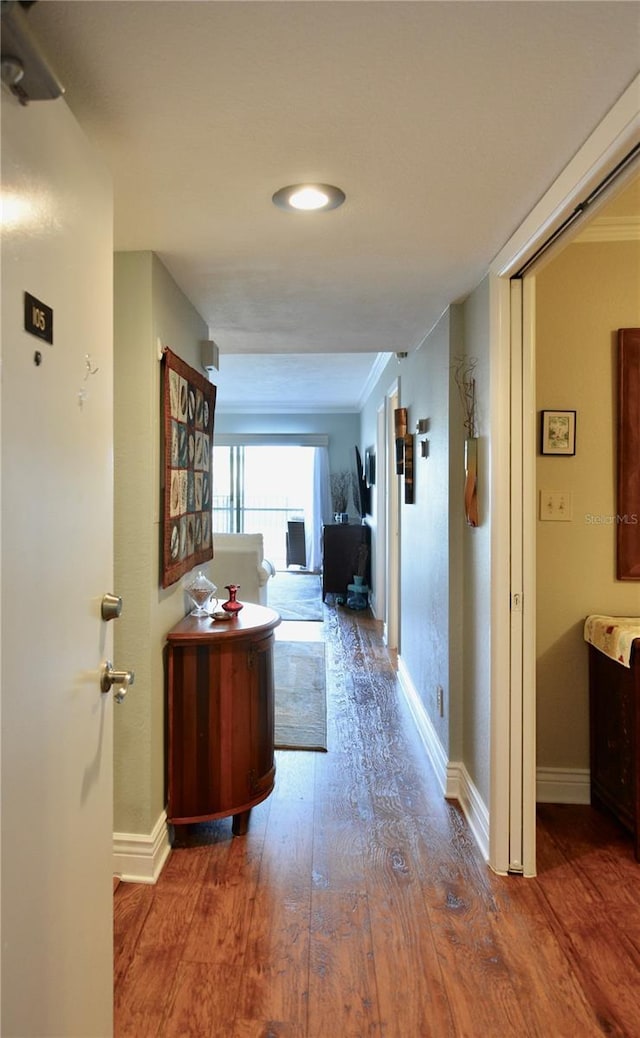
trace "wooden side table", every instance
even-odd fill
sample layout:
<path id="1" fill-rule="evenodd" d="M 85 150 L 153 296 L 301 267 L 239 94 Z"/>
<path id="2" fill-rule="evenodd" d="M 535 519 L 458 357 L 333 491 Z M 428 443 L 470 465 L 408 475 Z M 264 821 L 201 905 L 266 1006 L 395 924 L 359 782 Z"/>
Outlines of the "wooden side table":
<path id="1" fill-rule="evenodd" d="M 232 831 L 235 836 L 246 834 L 251 808 L 271 794 L 275 782 L 273 652 L 275 627 L 280 623 L 280 616 L 273 609 L 246 603 L 243 609 L 233 620 L 222 621 L 186 616 L 167 635 L 168 750 L 167 759 L 168 798 L 167 819 L 173 826 L 233 815 Z"/>

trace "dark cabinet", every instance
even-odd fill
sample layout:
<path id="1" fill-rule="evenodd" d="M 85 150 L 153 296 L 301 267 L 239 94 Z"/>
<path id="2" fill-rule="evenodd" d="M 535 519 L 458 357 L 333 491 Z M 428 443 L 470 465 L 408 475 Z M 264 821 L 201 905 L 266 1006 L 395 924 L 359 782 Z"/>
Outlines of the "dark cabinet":
<path id="1" fill-rule="evenodd" d="M 593 646 L 589 646 L 590 724 L 590 771 L 592 804 L 610 811 L 634 837 L 636 858 L 640 860 L 640 640 L 635 640 L 629 669 L 614 661 Z"/>
<path id="2" fill-rule="evenodd" d="M 363 574 L 366 584 L 370 586 L 370 575 L 371 533 L 369 525 L 359 524 L 331 524 L 323 527 L 323 574 L 322 589 L 323 601 L 328 593 L 347 596 L 347 585 L 352 583 L 354 574 Z"/>
<path id="3" fill-rule="evenodd" d="M 233 834 L 240 835 L 246 831 L 251 808 L 266 798 L 273 789 L 275 777 L 274 734 L 273 631 L 280 621 L 276 611 L 247 603 L 237 617 L 226 622 L 186 616 L 167 635 L 168 744 L 167 765 L 168 801 L 168 821 L 176 825 L 233 815 Z"/>

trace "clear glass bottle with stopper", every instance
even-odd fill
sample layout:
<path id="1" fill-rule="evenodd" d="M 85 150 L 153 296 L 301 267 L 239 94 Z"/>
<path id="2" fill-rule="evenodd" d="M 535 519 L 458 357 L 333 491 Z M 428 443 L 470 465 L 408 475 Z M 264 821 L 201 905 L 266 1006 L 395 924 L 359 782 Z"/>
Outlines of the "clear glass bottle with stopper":
<path id="1" fill-rule="evenodd" d="M 194 606 L 190 614 L 191 616 L 200 617 L 208 615 L 207 605 L 217 590 L 216 585 L 211 582 L 200 570 L 195 577 L 189 577 L 184 589 Z M 217 607 L 217 600 L 215 600 L 213 608 Z"/>

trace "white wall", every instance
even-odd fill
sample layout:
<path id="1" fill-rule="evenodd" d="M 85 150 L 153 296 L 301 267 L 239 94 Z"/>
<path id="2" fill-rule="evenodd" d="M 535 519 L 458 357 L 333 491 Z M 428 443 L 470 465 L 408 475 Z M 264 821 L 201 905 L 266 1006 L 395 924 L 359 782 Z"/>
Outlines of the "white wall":
<path id="1" fill-rule="evenodd" d="M 493 402 L 490 395 L 490 282 L 488 276 L 464 302 L 464 334 L 466 355 L 477 359 L 475 371 L 478 430 L 478 478 L 479 524 L 477 528 L 463 527 L 463 634 L 462 639 L 464 658 L 463 734 L 463 758 L 466 769 L 485 804 L 489 804 L 490 781 L 491 663 L 491 514 L 490 509 L 492 473 L 490 469 L 490 414 Z"/>
<path id="2" fill-rule="evenodd" d="M 595 613 L 640 615 L 640 583 L 615 580 L 617 328 L 640 326 L 640 243 L 634 240 L 611 243 L 576 243 L 570 245 L 536 277 L 536 311 L 537 409 L 571 409 L 577 411 L 576 457 L 537 457 L 537 490 L 561 491 L 572 495 L 572 521 L 537 523 L 537 725 L 539 766 L 584 769 L 589 767 L 588 718 L 588 653 L 582 634 L 585 615 Z"/>
<path id="3" fill-rule="evenodd" d="M 399 364 L 391 359 L 362 410 L 361 449 L 376 441 L 377 412 L 394 378 L 399 378 L 401 406 L 408 408 L 408 428 L 414 433 L 418 418 L 428 419 L 429 454 L 426 460 L 420 454 L 420 436 L 416 436 L 414 467 L 414 503 L 401 505 L 400 652 L 402 665 L 450 764 L 463 764 L 468 777 L 487 807 L 490 793 L 491 587 L 489 424 L 490 409 L 489 370 L 490 283 L 488 276 L 464 303 L 451 306 L 417 351 Z M 451 371 L 452 363 L 460 356 L 476 358 L 476 381 L 480 525 L 473 529 L 465 523 L 463 507 L 465 429 L 461 404 Z M 439 717 L 436 695 L 438 685 L 444 690 L 444 717 Z M 371 526 L 374 545 L 377 539 L 379 506 Z"/>
<path id="4" fill-rule="evenodd" d="M 115 591 L 123 597 L 123 614 L 115 623 L 115 661 L 123 660 L 137 675 L 125 703 L 115 711 L 114 784 L 114 830 L 119 833 L 150 835 L 165 807 L 164 731 L 164 674 L 163 651 L 167 632 L 188 611 L 181 581 L 164 590 L 160 588 L 161 474 L 161 365 L 158 359 L 158 339 L 199 371 L 200 340 L 208 338 L 207 327 L 156 256 L 149 251 L 115 254 L 114 383 L 115 387 Z"/>
<path id="5" fill-rule="evenodd" d="M 355 471 L 355 447 L 359 442 L 360 418 L 359 413 L 320 413 L 292 414 L 254 413 L 240 414 L 233 412 L 224 413 L 224 397 L 220 395 L 217 405 L 214 438 L 222 433 L 237 434 L 262 433 L 320 433 L 328 435 L 329 468 L 331 472 L 348 471 Z M 221 364 L 225 363 L 222 357 Z"/>
<path id="6" fill-rule="evenodd" d="M 462 493 L 464 479 L 462 418 L 456 390 L 450 372 L 452 360 L 463 351 L 462 307 L 452 306 L 417 350 L 399 363 L 394 359 L 388 363 L 362 412 L 361 449 L 376 442 L 377 413 L 394 378 L 399 380 L 400 405 L 408 409 L 408 430 L 415 434 L 417 419 L 428 419 L 428 433 L 415 437 L 414 464 L 414 503 L 404 504 L 404 481 L 399 477 L 401 487 L 400 532 L 400 648 L 402 665 L 447 756 L 458 760 L 462 747 L 462 565 L 461 540 L 463 524 Z M 444 691 L 444 716 L 440 716 L 437 705 L 438 685 Z M 382 505 L 379 501 L 372 525 L 374 544 L 378 533 L 377 516 Z M 420 440 L 428 439 L 428 458 L 421 457 Z"/>
<path id="7" fill-rule="evenodd" d="M 136 681 L 126 701 L 115 713 L 114 832 L 122 834 L 151 834 L 165 806 L 164 743 L 164 675 L 163 650 L 167 632 L 187 610 L 181 581 L 164 591 L 160 586 L 160 476 L 161 366 L 158 360 L 158 339 L 199 370 L 199 340 L 208 338 L 207 327 L 153 252 L 145 251 L 115 254 L 115 590 L 124 598 L 123 614 L 116 624 L 114 655 L 136 671 Z M 327 432 L 332 468 L 355 468 L 354 448 L 359 434 L 359 415 L 224 415 L 224 400 L 217 401 L 214 435 L 224 432 Z"/>
<path id="8" fill-rule="evenodd" d="M 449 542 L 450 316 L 448 311 L 419 349 L 400 365 L 400 405 L 408 408 L 408 429 L 414 433 L 418 418 L 428 418 L 429 458 L 420 457 L 419 437 L 415 437 L 414 468 L 414 504 L 401 504 L 400 568 L 401 572 L 400 641 L 402 658 L 448 756 L 451 693 L 449 671 L 451 652 L 449 620 L 450 570 L 454 560 L 450 559 Z M 440 716 L 435 704 L 438 685 L 444 691 L 444 717 Z"/>

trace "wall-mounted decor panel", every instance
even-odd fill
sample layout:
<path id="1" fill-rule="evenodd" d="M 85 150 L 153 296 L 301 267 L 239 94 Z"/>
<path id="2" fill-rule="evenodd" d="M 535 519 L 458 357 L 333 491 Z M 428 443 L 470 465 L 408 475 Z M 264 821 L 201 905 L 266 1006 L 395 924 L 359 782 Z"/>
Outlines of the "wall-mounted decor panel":
<path id="1" fill-rule="evenodd" d="M 212 449 L 216 387 L 167 348 L 163 357 L 163 387 L 164 499 L 162 531 L 162 586 L 167 588 L 195 566 L 213 558 L 211 522 L 212 488 Z"/>

